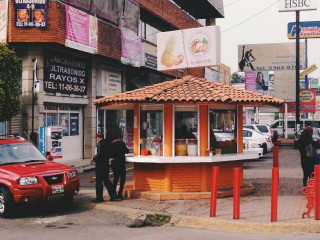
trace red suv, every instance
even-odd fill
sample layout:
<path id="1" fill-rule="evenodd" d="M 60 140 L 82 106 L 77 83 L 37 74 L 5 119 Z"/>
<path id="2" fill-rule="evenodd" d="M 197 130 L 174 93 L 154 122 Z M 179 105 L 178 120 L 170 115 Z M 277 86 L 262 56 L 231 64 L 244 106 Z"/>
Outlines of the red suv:
<path id="1" fill-rule="evenodd" d="M 77 171 L 69 166 L 58 163 L 47 159 L 31 142 L 20 137 L 12 136 L 0 136 L 0 217 L 9 217 L 12 213 L 16 204 L 20 205 L 37 202 L 42 202 L 54 200 L 67 204 L 71 204 L 73 199 L 74 195 L 78 193 L 80 185 Z"/>

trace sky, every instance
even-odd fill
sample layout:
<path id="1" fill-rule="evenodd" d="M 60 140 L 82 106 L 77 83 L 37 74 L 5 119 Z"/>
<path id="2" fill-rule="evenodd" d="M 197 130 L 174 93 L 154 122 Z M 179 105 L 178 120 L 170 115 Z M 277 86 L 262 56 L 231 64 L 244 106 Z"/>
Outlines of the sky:
<path id="1" fill-rule="evenodd" d="M 296 22 L 296 12 L 279 12 L 278 0 L 223 0 L 224 4 L 224 12 L 225 18 L 220 18 L 216 20 L 216 25 L 220 26 L 221 30 L 221 62 L 231 68 L 231 73 L 238 71 L 238 45 L 247 44 L 280 43 L 291 43 L 297 41 L 294 39 L 288 39 L 287 34 L 288 22 Z M 311 38 L 307 40 L 308 55 L 308 66 L 315 64 L 317 65 L 318 69 L 309 74 L 308 77 L 320 78 L 320 38 Z M 300 22 L 311 21 L 320 21 L 320 0 L 317 0 L 317 10 L 309 11 L 300 11 Z M 305 40 L 301 38 L 300 42 L 304 42 Z"/>

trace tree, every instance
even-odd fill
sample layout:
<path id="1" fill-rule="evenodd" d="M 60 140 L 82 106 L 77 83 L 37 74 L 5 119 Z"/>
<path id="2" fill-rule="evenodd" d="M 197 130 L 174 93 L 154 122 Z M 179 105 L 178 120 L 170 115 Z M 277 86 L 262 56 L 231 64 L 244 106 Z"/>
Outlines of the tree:
<path id="1" fill-rule="evenodd" d="M 231 83 L 244 83 L 244 76 L 237 72 L 234 72 L 231 76 Z"/>
<path id="2" fill-rule="evenodd" d="M 12 117 L 18 115 L 21 110 L 22 104 L 20 96 L 21 94 L 21 86 L 19 83 L 18 78 L 22 71 L 22 60 L 16 56 L 15 51 L 9 48 L 7 44 L 0 43 L 0 122 L 7 121 L 11 120 Z"/>

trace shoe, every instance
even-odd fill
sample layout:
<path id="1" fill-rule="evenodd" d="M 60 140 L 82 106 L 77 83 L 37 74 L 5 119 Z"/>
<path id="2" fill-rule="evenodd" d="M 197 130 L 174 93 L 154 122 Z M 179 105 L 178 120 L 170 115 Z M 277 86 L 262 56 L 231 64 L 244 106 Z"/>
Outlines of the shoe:
<path id="1" fill-rule="evenodd" d="M 115 198 L 110 198 L 109 202 L 110 201 L 115 201 Z"/>
<path id="2" fill-rule="evenodd" d="M 98 203 L 103 202 L 105 201 L 102 199 L 94 199 L 90 202 L 94 203 Z"/>
<path id="3" fill-rule="evenodd" d="M 124 198 L 122 195 L 118 195 L 116 198 L 116 199 L 123 200 Z"/>

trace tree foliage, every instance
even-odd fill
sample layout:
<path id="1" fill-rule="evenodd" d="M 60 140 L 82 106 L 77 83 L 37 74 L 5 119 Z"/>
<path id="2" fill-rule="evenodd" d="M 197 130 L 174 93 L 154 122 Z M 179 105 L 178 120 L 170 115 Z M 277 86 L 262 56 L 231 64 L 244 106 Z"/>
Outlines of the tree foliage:
<path id="1" fill-rule="evenodd" d="M 22 60 L 16 56 L 15 51 L 9 48 L 7 44 L 0 43 L 0 122 L 5 121 L 9 121 L 12 117 L 17 115 L 20 113 L 22 104 L 20 96 L 21 94 L 21 87 L 18 80 L 19 76 L 22 71 Z"/>
<path id="2" fill-rule="evenodd" d="M 231 83 L 244 83 L 244 76 L 237 72 L 233 72 L 235 73 L 232 73 L 231 78 Z"/>

